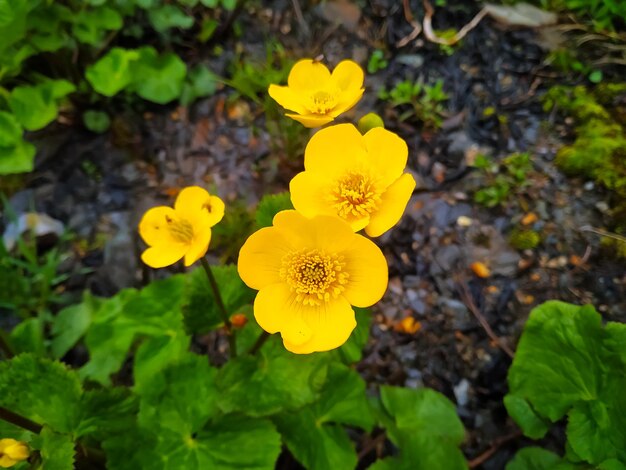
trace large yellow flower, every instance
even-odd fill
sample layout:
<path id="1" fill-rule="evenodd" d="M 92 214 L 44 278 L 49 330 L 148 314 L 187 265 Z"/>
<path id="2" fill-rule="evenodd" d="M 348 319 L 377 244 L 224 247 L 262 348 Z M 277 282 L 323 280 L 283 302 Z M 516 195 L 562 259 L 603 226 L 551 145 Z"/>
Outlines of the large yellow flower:
<path id="1" fill-rule="evenodd" d="M 203 188 L 197 186 L 185 187 L 179 194 L 173 208 L 165 206 L 160 206 L 149 209 L 144 215 L 139 225 L 139 233 L 149 248 L 144 251 L 141 257 L 144 263 L 154 268 L 166 267 L 173 264 L 184 257 L 184 266 L 189 266 L 206 254 L 211 237 L 211 228 L 221 220 L 224 214 L 225 206 L 222 200 L 216 196 L 212 196 Z"/>
<path id="2" fill-rule="evenodd" d="M 319 127 L 332 121 L 339 115 L 353 107 L 360 99 L 364 90 L 363 86 L 364 74 L 360 66 L 351 60 L 345 60 L 339 63 L 331 74 L 326 65 L 311 59 L 304 59 L 297 62 L 292 68 L 288 77 L 288 86 L 281 86 L 273 84 L 268 88 L 269 95 L 283 107 L 297 114 L 285 114 L 309 128 Z"/>
<path id="3" fill-rule="evenodd" d="M 254 314 L 259 326 L 269 333 L 280 332 L 285 346 L 289 351 L 302 354 L 333 349 L 342 345 L 348 338 L 356 325 L 354 312 L 351 306 L 367 307 L 381 299 L 387 287 L 388 275 L 386 260 L 379 248 L 370 240 L 353 232 L 349 225 L 336 216 L 319 216 L 308 219 L 294 210 L 278 212 L 273 221 L 273 226 L 261 229 L 250 236 L 241 249 L 238 262 L 238 271 L 243 281 L 252 288 L 259 290 L 254 303 Z"/>
<path id="4" fill-rule="evenodd" d="M 341 124 L 320 130 L 310 140 L 305 150 L 304 163 L 305 170 L 294 177 L 290 183 L 291 199 L 296 210 L 309 217 L 319 214 L 336 215 L 347 221 L 355 232 L 364 228 L 368 235 L 374 237 L 380 236 L 399 221 L 416 185 L 413 175 L 404 172 L 408 155 L 407 145 L 399 136 L 382 128 L 374 128 L 363 135 L 351 124 Z"/>
<path id="5" fill-rule="evenodd" d="M 30 452 L 28 447 L 25 443 L 9 438 L 0 439 L 0 467 L 4 468 L 8 468 L 13 466 L 19 462 L 28 459 Z"/>

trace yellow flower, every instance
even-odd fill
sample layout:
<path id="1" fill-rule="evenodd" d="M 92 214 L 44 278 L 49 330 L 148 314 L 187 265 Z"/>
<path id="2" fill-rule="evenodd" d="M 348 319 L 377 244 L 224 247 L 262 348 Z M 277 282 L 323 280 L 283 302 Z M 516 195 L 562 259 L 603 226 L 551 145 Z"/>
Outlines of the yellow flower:
<path id="1" fill-rule="evenodd" d="M 0 467 L 4 468 L 8 468 L 13 466 L 19 462 L 28 459 L 30 454 L 28 446 L 24 443 L 10 438 L 0 439 Z"/>
<path id="2" fill-rule="evenodd" d="M 388 272 L 385 257 L 377 246 L 366 238 L 353 232 L 348 224 L 335 216 L 319 216 L 308 219 L 294 210 L 279 212 L 274 218 L 272 227 L 263 228 L 250 236 L 241 249 L 238 262 L 238 270 L 242 279 L 249 287 L 259 290 L 254 303 L 254 314 L 259 326 L 269 333 L 280 332 L 286 349 L 295 353 L 303 354 L 334 349 L 342 345 L 349 337 L 356 325 L 354 312 L 351 306 L 366 307 L 378 302 L 387 288 Z"/>
<path id="3" fill-rule="evenodd" d="M 404 172 L 408 155 L 407 145 L 399 136 L 383 128 L 374 128 L 362 136 L 352 124 L 340 124 L 320 130 L 310 140 L 305 150 L 304 163 L 305 171 L 298 174 L 290 182 L 291 199 L 295 209 L 309 218 L 317 214 L 336 215 L 347 221 L 355 232 L 364 229 L 369 236 L 378 237 L 395 225 L 400 219 L 415 187 L 415 181 L 412 175 Z"/>
<path id="4" fill-rule="evenodd" d="M 339 115 L 353 107 L 360 99 L 364 90 L 363 86 L 364 74 L 360 66 L 351 60 L 344 60 L 337 65 L 331 74 L 326 65 L 311 59 L 304 59 L 297 62 L 292 68 L 288 77 L 288 86 L 281 86 L 273 84 L 268 88 L 269 95 L 283 107 L 296 113 L 286 115 L 310 128 L 319 127 L 332 121 Z"/>
<path id="5" fill-rule="evenodd" d="M 154 268 L 166 267 L 173 264 L 184 257 L 184 266 L 189 266 L 206 254 L 211 237 L 211 228 L 221 220 L 224 214 L 225 206 L 222 200 L 216 196 L 211 195 L 200 186 L 185 187 L 179 194 L 173 208 L 165 206 L 160 206 L 149 209 L 144 215 L 139 225 L 139 232 L 142 238 L 149 248 L 144 251 L 141 257 L 144 263 Z"/>

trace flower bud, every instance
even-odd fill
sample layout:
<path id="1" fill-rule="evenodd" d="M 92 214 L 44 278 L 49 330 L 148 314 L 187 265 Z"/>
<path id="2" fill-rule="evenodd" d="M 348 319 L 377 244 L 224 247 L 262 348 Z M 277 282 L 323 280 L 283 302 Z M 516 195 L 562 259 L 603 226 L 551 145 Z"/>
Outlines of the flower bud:
<path id="1" fill-rule="evenodd" d="M 370 130 L 377 127 L 385 128 L 384 123 L 381 117 L 377 114 L 372 112 L 367 114 L 360 118 L 357 125 L 358 129 L 362 134 L 366 134 Z"/>

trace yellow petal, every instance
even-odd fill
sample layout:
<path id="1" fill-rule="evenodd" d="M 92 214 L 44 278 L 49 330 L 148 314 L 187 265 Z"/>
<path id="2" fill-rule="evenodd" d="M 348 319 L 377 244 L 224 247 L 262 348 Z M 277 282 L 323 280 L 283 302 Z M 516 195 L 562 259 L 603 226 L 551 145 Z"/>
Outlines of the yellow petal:
<path id="1" fill-rule="evenodd" d="M 310 140 L 305 150 L 304 162 L 305 170 L 328 175 L 331 179 L 337 175 L 342 175 L 362 165 L 366 157 L 366 149 L 362 136 L 353 124 L 338 124 L 318 131 Z"/>
<path id="2" fill-rule="evenodd" d="M 16 442 L 16 444 L 8 447 L 4 450 L 4 454 L 14 460 L 18 461 L 27 459 L 30 455 L 28 447 L 24 443 L 20 442 Z"/>
<path id="3" fill-rule="evenodd" d="M 327 67 L 320 62 L 309 59 L 302 59 L 293 66 L 288 77 L 288 83 L 289 87 L 294 88 L 295 92 L 305 91 L 322 88 L 327 84 L 330 79 L 331 75 Z"/>
<path id="4" fill-rule="evenodd" d="M 285 283 L 279 282 L 264 287 L 260 290 L 255 299 L 254 304 L 254 315 L 257 322 L 261 328 L 267 332 L 272 334 L 285 329 L 290 322 L 297 318 L 297 311 L 301 304 L 295 301 L 295 296 L 289 287 Z"/>
<path id="5" fill-rule="evenodd" d="M 142 253 L 141 258 L 144 263 L 153 268 L 162 268 L 173 264 L 180 260 L 184 256 L 190 246 L 182 243 L 172 243 L 170 244 L 153 246 L 147 249 Z"/>
<path id="6" fill-rule="evenodd" d="M 195 228 L 197 219 L 199 213 L 204 214 L 208 214 L 207 222 L 209 226 L 213 226 L 219 222 L 224 217 L 225 206 L 223 202 L 219 197 L 210 195 L 205 189 L 198 186 L 191 186 L 183 189 L 179 194 L 173 207 L 179 215 L 187 219 Z"/>
<path id="7" fill-rule="evenodd" d="M 327 178 L 325 174 L 319 173 L 314 173 L 307 170 L 296 175 L 291 181 L 289 185 L 291 196 L 291 200 L 295 209 L 306 217 L 311 217 L 322 214 L 327 215 L 333 215 L 335 212 L 329 203 L 329 192 L 331 183 Z"/>
<path id="8" fill-rule="evenodd" d="M 352 90 L 341 93 L 337 103 L 333 109 L 329 113 L 331 116 L 336 117 L 355 106 L 361 98 L 365 89 L 359 89 L 361 90 L 352 91 Z"/>
<path id="9" fill-rule="evenodd" d="M 405 173 L 392 184 L 382 195 L 378 210 L 370 215 L 370 222 L 365 228 L 366 233 L 371 237 L 378 237 L 394 226 L 401 218 L 416 185 L 414 178 L 410 173 Z"/>
<path id="10" fill-rule="evenodd" d="M 296 114 L 286 114 L 286 116 L 290 118 L 299 122 L 308 128 L 313 128 L 320 127 L 334 120 L 333 116 L 329 115 L 307 114 L 302 115 Z"/>
<path id="11" fill-rule="evenodd" d="M 177 220 L 176 212 L 171 207 L 163 206 L 159 206 L 150 209 L 144 214 L 139 224 L 139 231 L 140 235 L 146 244 L 150 246 L 175 242 L 171 237 L 171 233 L 167 226 L 167 220 Z"/>
<path id="12" fill-rule="evenodd" d="M 374 171 L 380 178 L 379 182 L 384 187 L 388 186 L 401 176 L 404 171 L 407 163 L 408 153 L 408 148 L 406 142 L 396 134 L 383 128 L 373 128 L 362 137 L 367 148 L 368 160 Z"/>
<path id="13" fill-rule="evenodd" d="M 206 254 L 211 240 L 211 227 L 205 226 L 194 231 L 194 236 L 189 247 L 184 257 L 184 265 L 187 267 L 193 264 Z"/>
<path id="14" fill-rule="evenodd" d="M 302 342 L 299 336 L 295 336 L 289 331 L 282 331 L 283 341 L 286 349 L 296 354 L 305 354 L 330 350 L 338 347 L 345 343 L 356 326 L 355 315 L 351 306 L 345 298 L 341 296 L 318 306 L 301 307 L 298 312 L 302 321 L 311 333 L 309 341 Z M 299 321 L 294 325 L 300 325 Z"/>
<path id="15" fill-rule="evenodd" d="M 6 455 L 1 455 L 0 458 L 0 467 L 3 468 L 7 468 L 11 467 L 17 463 L 17 461 L 13 459 Z"/>
<path id="16" fill-rule="evenodd" d="M 347 266 L 343 269 L 350 275 L 343 294 L 350 304 L 360 307 L 368 307 L 380 300 L 386 290 L 388 282 L 388 269 L 386 260 L 380 248 L 370 240 L 360 235 L 355 235 L 350 247 L 342 252 Z"/>
<path id="17" fill-rule="evenodd" d="M 363 69 L 355 62 L 351 60 L 344 60 L 339 63 L 332 72 L 331 81 L 335 83 L 340 90 L 345 91 L 350 91 L 355 92 L 363 88 L 364 76 Z"/>
<path id="18" fill-rule="evenodd" d="M 308 112 L 307 108 L 303 104 L 303 95 L 296 93 L 292 88 L 271 84 L 268 89 L 268 94 L 282 107 L 300 114 L 307 114 Z"/>
<path id="19" fill-rule="evenodd" d="M 284 238 L 291 241 L 293 247 L 297 249 L 308 248 L 314 248 L 323 250 L 330 253 L 334 253 L 343 249 L 351 243 L 354 234 L 349 224 L 337 216 L 318 215 L 310 219 L 293 210 L 279 212 L 274 218 L 273 225 L 283 234 Z"/>
<path id="20" fill-rule="evenodd" d="M 2 438 L 4 439 L 0 439 L 0 454 L 4 453 L 5 449 L 18 443 L 19 441 L 16 440 L 11 438 Z"/>
<path id="21" fill-rule="evenodd" d="M 269 285 L 280 282 L 279 272 L 281 267 L 282 258 L 293 249 L 292 247 L 293 241 L 285 237 L 281 231 L 273 227 L 267 227 L 259 230 L 251 235 L 246 241 L 239 252 L 238 265 L 238 271 L 239 275 L 246 285 L 254 289 L 261 289 Z"/>

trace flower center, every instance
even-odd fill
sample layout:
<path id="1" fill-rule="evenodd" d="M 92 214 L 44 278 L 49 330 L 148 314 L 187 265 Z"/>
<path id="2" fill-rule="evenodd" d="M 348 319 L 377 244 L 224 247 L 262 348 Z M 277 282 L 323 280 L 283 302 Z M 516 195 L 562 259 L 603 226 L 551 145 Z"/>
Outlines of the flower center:
<path id="1" fill-rule="evenodd" d="M 332 254 L 328 254 L 316 249 L 302 250 L 290 253 L 283 258 L 280 275 L 297 295 L 296 299 L 306 305 L 318 305 L 338 296 L 343 291 L 349 277 L 348 273 L 344 272 L 345 262 L 343 256 Z"/>
<path id="2" fill-rule="evenodd" d="M 319 90 L 314 92 L 311 96 L 311 104 L 310 111 L 317 114 L 326 114 L 336 106 L 336 98 L 335 94 L 329 92 L 324 90 Z"/>
<path id="3" fill-rule="evenodd" d="M 188 221 L 184 219 L 180 218 L 175 219 L 170 217 L 166 215 L 165 218 L 166 218 L 167 228 L 172 238 L 178 242 L 183 243 L 190 243 L 193 238 L 194 233 L 192 224 Z"/>
<path id="4" fill-rule="evenodd" d="M 367 215 L 376 210 L 380 201 L 380 193 L 377 189 L 374 181 L 369 176 L 355 172 L 344 175 L 337 181 L 335 186 L 331 191 L 331 202 L 336 209 L 339 216 L 343 218 L 347 218 L 351 216 L 361 217 Z"/>

